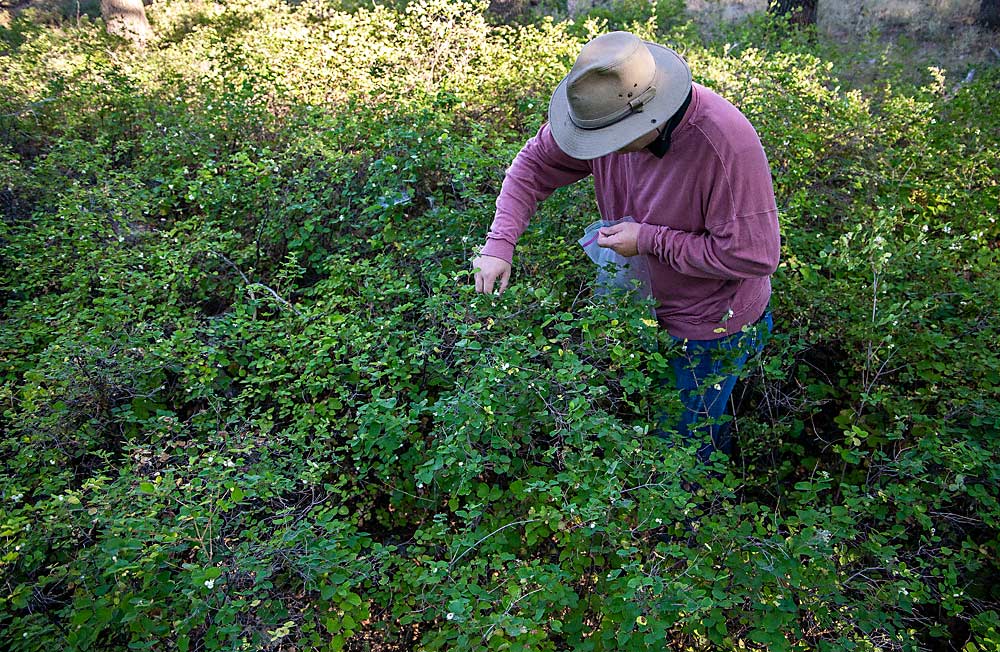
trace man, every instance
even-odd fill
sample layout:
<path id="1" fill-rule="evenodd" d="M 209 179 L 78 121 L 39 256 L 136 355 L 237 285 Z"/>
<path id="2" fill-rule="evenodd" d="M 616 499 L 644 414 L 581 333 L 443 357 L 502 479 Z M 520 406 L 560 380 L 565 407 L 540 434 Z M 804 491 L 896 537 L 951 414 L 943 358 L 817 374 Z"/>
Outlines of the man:
<path id="1" fill-rule="evenodd" d="M 680 343 L 683 354 L 672 361 L 676 385 L 685 409 L 679 420 L 659 424 L 686 437 L 698 435 L 704 438 L 698 457 L 704 462 L 714 450 L 732 452 L 728 428 L 720 422 L 739 372 L 751 352 L 761 350 L 763 331 L 770 332 L 770 277 L 778 263 L 780 241 L 776 206 L 768 162 L 755 129 L 731 103 L 692 80 L 688 66 L 676 52 L 622 31 L 599 36 L 584 47 L 571 71 L 552 93 L 547 122 L 524 146 L 508 170 L 496 203 L 497 210 L 485 245 L 473 263 L 477 292 L 503 292 L 509 284 L 514 247 L 540 202 L 558 188 L 593 175 L 599 212 L 609 222 L 629 215 L 636 220 L 601 229 L 597 243 L 627 257 L 646 256 L 649 266 L 658 322 Z"/>

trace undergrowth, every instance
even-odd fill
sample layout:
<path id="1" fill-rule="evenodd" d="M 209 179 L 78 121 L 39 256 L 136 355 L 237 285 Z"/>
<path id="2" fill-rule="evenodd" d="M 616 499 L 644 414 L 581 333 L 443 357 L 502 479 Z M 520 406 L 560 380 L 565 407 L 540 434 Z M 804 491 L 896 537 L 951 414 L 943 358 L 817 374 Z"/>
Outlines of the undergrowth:
<path id="1" fill-rule="evenodd" d="M 160 2 L 148 7 L 159 40 L 139 54 L 104 36 L 99 20 L 45 27 L 21 21 L 0 33 L 0 257 L 1 261 L 0 646 L 9 650 L 454 649 L 527 650 L 693 649 L 841 650 L 998 649 L 1000 366 L 997 355 L 1000 71 L 987 67 L 966 84 L 957 72 L 925 68 L 916 84 L 906 61 L 890 61 L 877 84 L 842 84 L 836 50 L 780 21 L 749 21 L 718 40 L 702 41 L 677 3 L 629 3 L 569 22 L 542 17 L 507 26 L 488 14 L 484 4 L 423 0 L 398 6 L 266 1 L 238 4 Z M 547 200 L 517 252 L 514 284 L 500 299 L 475 295 L 468 264 L 487 229 L 504 169 L 545 116 L 549 93 L 590 36 L 623 27 L 678 49 L 701 81 L 736 103 L 758 128 L 771 162 L 783 230 L 783 262 L 774 279 L 775 336 L 744 384 L 737 407 L 739 452 L 711 475 L 691 466 L 692 452 L 648 436 L 651 421 L 674 400 L 654 382 L 673 346 L 628 299 L 600 302 L 590 292 L 591 272 L 575 241 L 597 211 L 585 183 Z"/>

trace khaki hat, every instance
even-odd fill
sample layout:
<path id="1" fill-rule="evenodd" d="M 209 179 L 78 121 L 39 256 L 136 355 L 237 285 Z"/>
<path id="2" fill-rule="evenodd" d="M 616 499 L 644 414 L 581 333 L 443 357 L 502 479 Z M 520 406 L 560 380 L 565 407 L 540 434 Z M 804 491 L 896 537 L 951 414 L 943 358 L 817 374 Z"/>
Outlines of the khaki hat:
<path id="1" fill-rule="evenodd" d="M 612 32 L 597 37 L 585 45 L 570 72 L 554 91 L 549 106 L 549 120 L 552 133 L 559 147 L 571 157 L 586 160 L 597 158 L 617 150 L 664 124 L 681 107 L 691 88 L 692 80 L 690 69 L 681 57 L 671 49 L 643 40 L 628 32 Z"/>

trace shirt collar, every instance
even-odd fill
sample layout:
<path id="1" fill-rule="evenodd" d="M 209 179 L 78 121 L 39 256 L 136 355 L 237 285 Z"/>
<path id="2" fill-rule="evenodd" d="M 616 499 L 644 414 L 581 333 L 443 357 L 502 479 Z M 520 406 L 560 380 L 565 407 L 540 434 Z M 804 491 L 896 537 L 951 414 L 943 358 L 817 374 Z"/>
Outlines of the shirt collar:
<path id="1" fill-rule="evenodd" d="M 648 151 L 658 158 L 662 159 L 669 149 L 671 142 L 671 136 L 675 129 L 680 125 L 691 102 L 693 93 L 693 85 L 684 101 L 678 110 L 673 114 L 664 127 L 657 138 L 646 147 Z"/>

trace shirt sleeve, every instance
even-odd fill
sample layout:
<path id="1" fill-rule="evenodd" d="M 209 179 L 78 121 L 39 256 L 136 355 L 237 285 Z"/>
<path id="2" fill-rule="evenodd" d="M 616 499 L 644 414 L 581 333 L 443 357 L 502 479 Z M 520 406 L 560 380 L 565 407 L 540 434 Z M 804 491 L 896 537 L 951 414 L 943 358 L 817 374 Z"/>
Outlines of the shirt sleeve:
<path id="1" fill-rule="evenodd" d="M 682 274 L 700 278 L 734 280 L 770 276 L 777 268 L 780 252 L 780 237 L 777 211 L 769 167 L 763 149 L 758 145 L 728 157 L 728 163 L 716 153 L 713 164 L 705 173 L 707 187 L 703 204 L 705 232 L 692 233 L 651 224 L 641 224 L 637 244 L 639 253 L 654 256 Z"/>
<path id="2" fill-rule="evenodd" d="M 496 213 L 481 254 L 492 256 L 511 262 L 516 243 L 527 227 L 537 208 L 538 203 L 548 197 L 558 188 L 569 185 L 590 175 L 592 171 L 589 162 L 570 157 L 557 146 L 547 123 L 522 148 L 507 171 L 496 204 Z"/>

